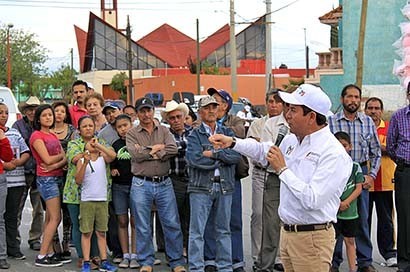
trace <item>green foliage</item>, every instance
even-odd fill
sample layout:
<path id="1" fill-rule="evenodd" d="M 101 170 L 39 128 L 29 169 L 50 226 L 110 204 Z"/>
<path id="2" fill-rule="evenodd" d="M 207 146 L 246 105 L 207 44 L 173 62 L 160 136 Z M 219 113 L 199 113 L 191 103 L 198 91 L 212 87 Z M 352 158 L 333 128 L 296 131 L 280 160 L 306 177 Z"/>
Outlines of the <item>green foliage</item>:
<path id="1" fill-rule="evenodd" d="M 36 35 L 25 31 L 21 29 L 11 28 L 9 29 L 10 36 L 11 57 L 12 65 L 12 90 L 19 86 L 21 92 L 28 95 L 36 95 L 37 90 L 43 83 L 43 81 L 39 79 L 46 74 L 46 68 L 43 66 L 47 59 L 47 51 L 36 39 Z M 1 24 L 0 29 L 0 85 L 7 85 L 7 25 Z"/>
<path id="2" fill-rule="evenodd" d="M 115 91 L 119 92 L 120 96 L 120 99 L 126 101 L 127 97 L 127 88 L 124 83 L 125 80 L 129 78 L 128 77 L 125 72 L 121 72 L 121 73 L 114 75 L 112 79 L 110 84 L 110 88 Z"/>
<path id="3" fill-rule="evenodd" d="M 69 65 L 67 63 L 66 65 L 62 64 L 60 68 L 56 71 L 52 72 L 48 79 L 48 85 L 50 85 L 57 89 L 61 89 L 62 97 L 64 99 L 68 101 L 71 99 L 71 87 L 73 82 L 75 81 L 77 73 L 76 71 L 71 69 Z"/>

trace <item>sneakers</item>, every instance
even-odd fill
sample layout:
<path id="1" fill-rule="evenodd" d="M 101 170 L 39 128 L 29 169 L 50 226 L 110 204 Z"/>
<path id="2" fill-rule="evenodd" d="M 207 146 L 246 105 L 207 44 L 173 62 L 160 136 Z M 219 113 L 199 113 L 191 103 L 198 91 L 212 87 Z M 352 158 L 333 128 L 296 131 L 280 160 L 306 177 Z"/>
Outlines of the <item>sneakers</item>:
<path id="1" fill-rule="evenodd" d="M 129 266 L 129 268 L 134 269 L 140 268 L 141 266 L 137 261 L 136 259 L 131 259 Z"/>
<path id="2" fill-rule="evenodd" d="M 10 268 L 10 264 L 8 263 L 6 259 L 0 259 L 0 269 L 8 269 Z"/>
<path id="3" fill-rule="evenodd" d="M 47 256 L 46 256 L 42 258 L 41 259 L 37 257 L 36 256 L 35 264 L 36 266 L 43 267 L 59 267 L 63 265 L 63 263 L 55 260 Z"/>
<path id="4" fill-rule="evenodd" d="M 160 265 L 161 264 L 161 260 L 159 259 L 155 259 L 154 261 L 154 265 Z"/>
<path id="5" fill-rule="evenodd" d="M 121 257 L 120 255 L 116 255 L 114 256 L 113 257 L 112 262 L 116 264 L 117 264 L 121 263 L 123 259 L 121 254 Z"/>
<path id="6" fill-rule="evenodd" d="M 84 262 L 81 269 L 81 272 L 91 272 L 91 266 L 90 262 Z"/>
<path id="7" fill-rule="evenodd" d="M 107 261 L 103 261 L 105 262 L 102 262 L 99 268 L 99 271 L 104 272 L 114 272 L 118 270 L 118 268 L 109 262 Z"/>
<path id="8" fill-rule="evenodd" d="M 389 267 L 397 267 L 397 258 L 395 257 L 393 257 L 386 260 L 386 266 Z"/>
<path id="9" fill-rule="evenodd" d="M 8 257 L 16 260 L 25 260 L 26 258 L 27 257 L 20 252 L 15 253 L 17 254 L 9 254 Z"/>
<path id="10" fill-rule="evenodd" d="M 65 256 L 60 253 L 54 253 L 50 258 L 58 262 L 62 262 L 64 264 L 71 263 L 72 261 L 71 257 L 69 257 Z"/>
<path id="11" fill-rule="evenodd" d="M 122 268 L 128 268 L 130 265 L 130 260 L 126 258 L 125 258 L 119 263 L 119 267 Z"/>

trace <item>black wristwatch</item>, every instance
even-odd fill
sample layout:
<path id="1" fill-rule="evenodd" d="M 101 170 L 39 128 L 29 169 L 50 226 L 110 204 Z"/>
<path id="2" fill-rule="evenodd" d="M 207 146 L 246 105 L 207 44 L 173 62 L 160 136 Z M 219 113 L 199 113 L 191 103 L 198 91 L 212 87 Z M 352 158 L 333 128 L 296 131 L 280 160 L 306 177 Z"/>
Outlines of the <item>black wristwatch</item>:
<path id="1" fill-rule="evenodd" d="M 232 142 L 230 146 L 228 147 L 232 149 L 232 147 L 233 149 L 236 144 L 236 138 L 234 137 L 232 137 Z"/>

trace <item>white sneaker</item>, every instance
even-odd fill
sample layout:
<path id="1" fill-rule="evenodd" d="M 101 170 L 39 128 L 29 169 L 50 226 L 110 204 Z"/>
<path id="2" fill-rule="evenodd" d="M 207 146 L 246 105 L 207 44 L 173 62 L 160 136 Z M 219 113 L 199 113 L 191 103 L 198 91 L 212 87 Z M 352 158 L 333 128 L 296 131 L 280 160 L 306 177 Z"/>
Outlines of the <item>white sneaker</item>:
<path id="1" fill-rule="evenodd" d="M 387 258 L 386 263 L 387 267 L 397 267 L 397 259 L 396 257 L 392 257 L 388 259 Z"/>
<path id="2" fill-rule="evenodd" d="M 159 259 L 155 259 L 154 261 L 154 265 L 160 265 L 161 264 L 161 260 Z"/>
<path id="3" fill-rule="evenodd" d="M 121 268 L 128 268 L 130 265 L 130 260 L 126 258 L 124 258 L 119 264 L 118 266 Z"/>
<path id="4" fill-rule="evenodd" d="M 134 269 L 139 268 L 141 267 L 139 263 L 138 263 L 136 259 L 131 259 L 129 266 L 129 268 Z"/>

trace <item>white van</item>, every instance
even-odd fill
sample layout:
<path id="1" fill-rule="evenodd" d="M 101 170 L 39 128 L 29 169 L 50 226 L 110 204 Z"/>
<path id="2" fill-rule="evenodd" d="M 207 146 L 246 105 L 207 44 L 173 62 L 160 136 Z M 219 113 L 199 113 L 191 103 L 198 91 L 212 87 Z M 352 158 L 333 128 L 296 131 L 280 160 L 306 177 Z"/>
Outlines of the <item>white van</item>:
<path id="1" fill-rule="evenodd" d="M 19 110 L 17 105 L 18 105 L 16 100 L 13 94 L 9 88 L 0 86 L 0 102 L 1 102 L 7 105 L 9 112 L 9 117 L 6 125 L 7 127 L 11 127 L 14 123 L 17 120 L 22 118 L 22 116 Z"/>

